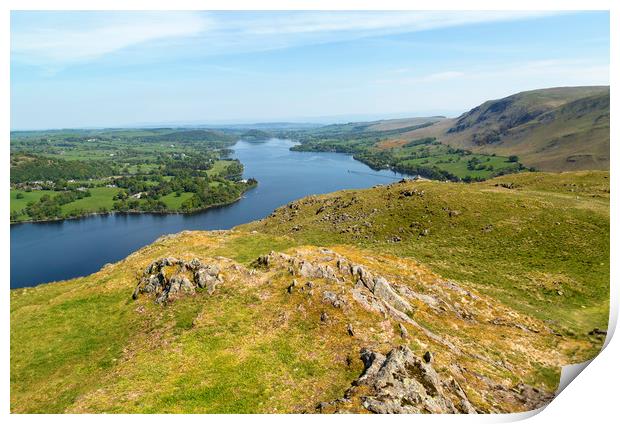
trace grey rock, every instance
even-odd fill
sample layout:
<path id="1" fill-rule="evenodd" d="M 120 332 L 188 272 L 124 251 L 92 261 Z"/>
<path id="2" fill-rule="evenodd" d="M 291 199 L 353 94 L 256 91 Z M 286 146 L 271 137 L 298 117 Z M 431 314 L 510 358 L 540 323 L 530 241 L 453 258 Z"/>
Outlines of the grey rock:
<path id="1" fill-rule="evenodd" d="M 350 272 L 350 267 L 348 263 L 345 259 L 341 258 L 339 258 L 336 263 L 336 265 L 338 269 L 341 273 L 345 274 Z"/>
<path id="2" fill-rule="evenodd" d="M 297 281 L 294 279 L 291 283 L 287 288 L 287 292 L 290 294 L 293 293 L 294 289 L 297 285 Z"/>
<path id="3" fill-rule="evenodd" d="M 399 323 L 398 326 L 399 326 L 400 334 L 403 339 L 408 339 L 409 337 L 409 335 L 408 331 L 405 326 L 401 323 Z"/>
<path id="4" fill-rule="evenodd" d="M 329 303 L 336 308 L 341 308 L 343 304 L 343 302 L 339 297 L 339 296 L 332 292 L 328 291 L 327 291 L 323 293 L 323 300 Z"/>
<path id="5" fill-rule="evenodd" d="M 326 279 L 336 281 L 337 277 L 333 269 L 328 265 L 314 265 L 308 261 L 303 261 L 299 270 L 299 275 L 309 278 L 315 278 Z"/>
<path id="6" fill-rule="evenodd" d="M 345 393 L 344 397 L 332 402 L 324 403 L 317 408 L 324 412 L 339 412 L 356 403 L 354 399 L 358 399 L 363 408 L 374 413 L 476 413 L 464 392 L 453 379 L 444 381 L 437 373 L 431 365 L 416 357 L 406 345 L 392 349 L 386 356 L 363 348 L 360 356 L 366 368 L 362 374 Z"/>
<path id="7" fill-rule="evenodd" d="M 413 309 L 410 304 L 395 292 L 385 278 L 379 276 L 374 278 L 374 283 L 372 291 L 376 296 L 392 306 L 402 312 L 407 313 L 411 312 Z"/>
<path id="8" fill-rule="evenodd" d="M 197 288 L 204 288 L 210 295 L 223 280 L 220 274 L 219 267 L 215 265 L 203 264 L 195 258 L 188 262 L 174 258 L 161 258 L 148 265 L 141 276 L 132 296 L 136 300 L 140 294 L 147 294 L 154 295 L 156 303 L 165 304 L 186 295 L 195 294 Z M 165 267 L 176 267 L 164 271 Z M 167 279 L 165 275 L 173 275 Z"/>

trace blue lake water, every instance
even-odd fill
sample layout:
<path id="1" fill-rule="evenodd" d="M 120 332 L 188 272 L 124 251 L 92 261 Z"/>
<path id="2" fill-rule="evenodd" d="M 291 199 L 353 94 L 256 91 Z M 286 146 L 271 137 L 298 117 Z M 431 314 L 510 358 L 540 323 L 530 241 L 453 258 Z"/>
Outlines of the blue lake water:
<path id="1" fill-rule="evenodd" d="M 243 199 L 231 205 L 190 215 L 173 214 L 167 215 L 144 214 L 96 216 L 57 222 L 17 224 L 11 226 L 11 264 L 10 287 L 16 288 L 87 275 L 100 269 L 102 265 L 120 260 L 136 250 L 152 242 L 160 236 L 185 230 L 228 229 L 237 225 L 265 217 L 278 207 L 298 198 L 313 194 L 326 193 L 343 189 L 363 188 L 392 182 L 403 175 L 388 171 L 377 172 L 347 155 L 335 153 L 292 152 L 288 149 L 295 144 L 287 140 L 274 139 L 260 143 L 239 141 L 233 148 L 236 156 L 245 166 L 244 177 L 255 177 L 259 182 L 258 186 L 246 193 Z"/>

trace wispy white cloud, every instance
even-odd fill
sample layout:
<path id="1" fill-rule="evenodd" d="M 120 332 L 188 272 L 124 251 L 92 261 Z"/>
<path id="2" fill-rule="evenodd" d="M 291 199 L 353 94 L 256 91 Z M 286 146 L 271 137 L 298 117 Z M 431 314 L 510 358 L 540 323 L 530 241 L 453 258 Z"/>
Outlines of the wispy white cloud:
<path id="1" fill-rule="evenodd" d="M 357 32 L 395 30 L 411 32 L 486 22 L 514 20 L 549 15 L 549 12 L 532 11 L 450 11 L 446 12 L 420 11 L 378 12 L 358 11 L 360 12 L 312 12 L 279 14 L 263 17 L 239 20 L 243 32 L 250 34 L 264 35 L 269 34 L 299 34 L 353 31 Z"/>
<path id="2" fill-rule="evenodd" d="M 12 31 L 11 48 L 13 55 L 18 59 L 37 64 L 68 64 L 92 60 L 123 49 L 151 41 L 173 38 L 194 36 L 209 29 L 209 20 L 203 15 L 192 13 L 167 13 L 155 12 L 149 13 L 133 12 L 109 14 L 103 13 L 100 19 L 93 19 L 93 15 L 86 17 L 82 11 L 76 19 L 61 19 L 57 22 L 47 20 L 39 26 L 30 24 Z"/>
<path id="3" fill-rule="evenodd" d="M 168 53 L 178 55 L 182 51 L 203 56 L 268 50 L 303 45 L 343 41 L 372 36 L 419 31 L 488 22 L 506 21 L 547 16 L 550 12 L 471 11 L 457 12 L 359 12 L 118 12 L 114 13 L 92 12 L 16 12 L 13 16 L 11 47 L 13 60 L 48 67 L 59 67 L 96 60 L 104 56 L 130 48 L 145 57 L 165 57 Z"/>

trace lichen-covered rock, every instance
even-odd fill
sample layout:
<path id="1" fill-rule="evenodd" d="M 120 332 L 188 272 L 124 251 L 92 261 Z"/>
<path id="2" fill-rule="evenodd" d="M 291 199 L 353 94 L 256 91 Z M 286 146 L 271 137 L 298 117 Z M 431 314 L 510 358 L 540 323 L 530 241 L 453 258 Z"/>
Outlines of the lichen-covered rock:
<path id="1" fill-rule="evenodd" d="M 221 283 L 220 270 L 216 265 L 201 265 L 196 268 L 194 276 L 195 281 L 199 288 L 205 288 L 209 294 L 213 293 L 217 285 Z"/>
<path id="2" fill-rule="evenodd" d="M 465 393 L 453 378 L 444 380 L 437 373 L 431 364 L 415 356 L 407 346 L 401 346 L 391 350 L 386 356 L 367 349 L 362 349 L 361 358 L 365 366 L 364 372 L 345 393 L 344 397 L 332 402 L 320 404 L 317 409 L 321 412 L 345 412 L 353 405 L 360 405 L 365 409 L 374 413 L 476 413 Z"/>
<path id="3" fill-rule="evenodd" d="M 374 283 L 373 294 L 400 311 L 407 313 L 412 311 L 412 308 L 410 304 L 395 292 L 385 278 L 381 277 L 376 277 L 373 279 Z"/>
<path id="4" fill-rule="evenodd" d="M 343 301 L 338 295 L 334 293 L 329 291 L 325 291 L 323 294 L 323 300 L 326 302 L 330 303 L 333 307 L 337 308 L 341 308 L 342 307 L 344 302 Z"/>
<path id="5" fill-rule="evenodd" d="M 329 280 L 333 281 L 337 281 L 337 277 L 333 269 L 328 265 L 315 265 L 308 261 L 302 261 L 299 270 L 299 275 L 304 277 L 311 278 L 320 278 Z"/>
<path id="6" fill-rule="evenodd" d="M 160 258 L 147 266 L 134 291 L 132 297 L 136 299 L 142 294 L 154 295 L 156 303 L 163 304 L 167 303 L 186 295 L 194 295 L 197 289 L 205 289 L 211 295 L 217 286 L 223 282 L 218 265 L 203 264 L 197 257 L 188 262 L 174 258 Z"/>

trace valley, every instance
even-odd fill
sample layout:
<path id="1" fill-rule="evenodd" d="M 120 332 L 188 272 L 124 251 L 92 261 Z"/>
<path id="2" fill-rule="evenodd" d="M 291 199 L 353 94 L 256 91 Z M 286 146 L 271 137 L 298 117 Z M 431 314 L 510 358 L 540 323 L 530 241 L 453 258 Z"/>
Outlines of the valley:
<path id="1" fill-rule="evenodd" d="M 127 129 L 13 133 L 11 143 L 11 221 L 20 224 L 11 226 L 11 411 L 17 413 L 336 413 L 508 413 L 538 409 L 553 400 L 563 366 L 592 359 L 604 344 L 609 319 L 610 199 L 608 95 L 603 87 L 532 91 L 485 103 L 457 118 L 429 117 L 327 125 L 280 124 L 212 129 Z"/>
<path id="2" fill-rule="evenodd" d="M 80 217 L 93 214 L 124 213 L 164 213 L 193 212 L 238 201 L 244 192 L 256 186 L 257 181 L 252 178 L 242 179 L 243 164 L 230 158 L 230 147 L 238 140 L 237 136 L 216 131 L 200 130 L 129 130 L 29 132 L 13 133 L 11 145 L 11 222 L 46 221 Z"/>

